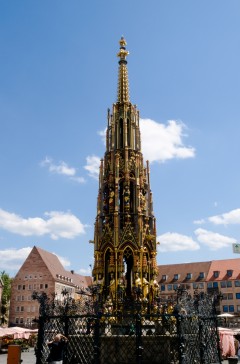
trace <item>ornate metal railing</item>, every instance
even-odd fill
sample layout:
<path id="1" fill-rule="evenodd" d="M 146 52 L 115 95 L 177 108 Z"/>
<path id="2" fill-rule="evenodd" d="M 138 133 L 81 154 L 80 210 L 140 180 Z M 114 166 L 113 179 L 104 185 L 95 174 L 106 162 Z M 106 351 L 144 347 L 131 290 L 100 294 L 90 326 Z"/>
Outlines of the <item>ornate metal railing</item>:
<path id="1" fill-rule="evenodd" d="M 176 301 L 161 302 L 160 298 L 156 301 L 154 307 L 149 307 L 146 303 L 139 300 L 130 302 L 122 300 L 115 305 L 116 310 L 106 310 L 106 301 L 104 306 L 96 301 L 93 291 L 83 292 L 81 299 L 77 302 L 66 294 L 63 302 L 56 301 L 54 297 L 48 297 L 44 294 L 34 293 L 33 298 L 38 300 L 40 304 L 39 326 L 37 350 L 36 349 L 37 364 L 45 363 L 48 353 L 47 342 L 52 340 L 57 333 L 61 333 L 68 337 L 68 342 L 64 356 L 64 364 L 106 364 L 110 363 L 125 364 L 156 364 L 191 364 L 195 363 L 200 364 L 221 363 L 221 357 L 217 327 L 216 305 L 218 297 L 196 292 L 193 297 L 189 296 L 188 291 L 178 289 Z"/>

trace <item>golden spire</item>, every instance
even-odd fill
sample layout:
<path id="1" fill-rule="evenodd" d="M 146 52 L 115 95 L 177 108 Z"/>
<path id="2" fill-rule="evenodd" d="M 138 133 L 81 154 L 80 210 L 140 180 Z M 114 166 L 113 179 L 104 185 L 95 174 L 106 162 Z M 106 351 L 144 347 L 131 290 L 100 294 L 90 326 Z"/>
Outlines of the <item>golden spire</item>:
<path id="1" fill-rule="evenodd" d="M 123 103 L 126 102 L 130 102 L 129 93 L 128 72 L 127 66 L 127 62 L 126 58 L 129 53 L 126 49 L 125 46 L 127 45 L 126 41 L 123 36 L 122 36 L 119 42 L 120 46 L 120 52 L 116 55 L 120 58 L 119 63 L 118 85 L 118 97 L 117 102 Z"/>

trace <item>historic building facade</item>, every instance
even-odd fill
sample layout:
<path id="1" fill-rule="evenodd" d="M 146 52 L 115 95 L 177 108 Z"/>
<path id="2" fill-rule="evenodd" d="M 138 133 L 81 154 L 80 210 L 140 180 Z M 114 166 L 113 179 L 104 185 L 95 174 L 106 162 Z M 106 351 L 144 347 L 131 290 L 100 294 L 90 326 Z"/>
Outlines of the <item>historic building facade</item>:
<path id="1" fill-rule="evenodd" d="M 162 302 L 176 298 L 176 292 L 178 287 L 186 288 L 192 296 L 195 291 L 199 291 L 218 294 L 221 297 L 220 302 L 219 309 L 221 313 L 230 313 L 236 315 L 240 315 L 240 258 L 235 259 L 218 260 L 203 262 L 197 262 L 180 264 L 160 265 L 158 279 L 160 291 L 160 298 Z"/>
<path id="2" fill-rule="evenodd" d="M 61 292 L 66 292 L 72 297 L 76 299 L 80 298 L 82 290 L 91 285 L 92 280 L 91 277 L 82 276 L 71 271 L 65 270 L 56 255 L 37 247 L 33 247 L 33 248 L 29 255 L 12 281 L 10 307 L 9 323 L 12 325 L 17 325 L 31 327 L 34 325 L 34 319 L 39 316 L 39 305 L 37 301 L 32 299 L 32 295 L 34 291 L 41 293 L 41 292 L 45 292 L 50 298 L 53 294 L 57 300 L 63 300 L 64 296 Z"/>

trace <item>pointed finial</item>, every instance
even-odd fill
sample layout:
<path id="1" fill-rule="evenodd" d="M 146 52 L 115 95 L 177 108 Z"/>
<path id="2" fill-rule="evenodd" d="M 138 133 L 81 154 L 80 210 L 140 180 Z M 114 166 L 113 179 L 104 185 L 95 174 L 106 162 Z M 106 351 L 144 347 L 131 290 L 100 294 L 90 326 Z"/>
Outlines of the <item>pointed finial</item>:
<path id="1" fill-rule="evenodd" d="M 128 73 L 127 66 L 127 62 L 126 57 L 127 57 L 129 53 L 126 49 L 127 42 L 126 41 L 123 36 L 122 36 L 119 42 L 120 46 L 120 50 L 118 54 L 116 55 L 120 58 L 119 62 L 119 66 L 118 85 L 118 96 L 117 100 L 122 103 L 125 102 L 130 102 L 129 93 Z"/>
<path id="2" fill-rule="evenodd" d="M 120 50 L 118 54 L 117 55 L 120 59 L 119 64 L 123 63 L 127 63 L 126 59 L 127 55 L 128 57 L 129 51 L 126 50 L 126 47 L 127 43 L 123 36 L 122 36 L 119 42 L 120 46 Z"/>

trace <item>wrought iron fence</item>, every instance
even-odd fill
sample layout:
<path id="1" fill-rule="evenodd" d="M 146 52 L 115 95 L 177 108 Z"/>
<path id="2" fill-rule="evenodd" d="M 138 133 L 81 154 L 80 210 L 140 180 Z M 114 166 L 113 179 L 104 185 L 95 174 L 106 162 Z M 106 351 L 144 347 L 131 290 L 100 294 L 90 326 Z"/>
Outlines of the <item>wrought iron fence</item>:
<path id="1" fill-rule="evenodd" d="M 185 292 L 178 292 L 177 301 L 163 303 L 159 300 L 155 307 L 149 307 L 143 302 L 136 302 L 130 305 L 123 305 L 115 311 L 103 312 L 91 295 L 84 295 L 81 301 L 77 303 L 67 295 L 63 303 L 57 302 L 54 297 L 50 298 L 43 294 L 35 294 L 34 298 L 40 302 L 39 330 L 36 355 L 38 364 L 45 364 L 48 354 L 48 347 L 47 342 L 52 340 L 57 333 L 63 333 L 68 339 L 64 355 L 64 364 L 106 364 L 110 363 L 125 364 L 200 364 L 221 363 L 221 355 L 219 347 L 219 340 L 217 330 L 217 322 L 215 309 L 216 297 L 196 293 L 193 298 Z"/>

